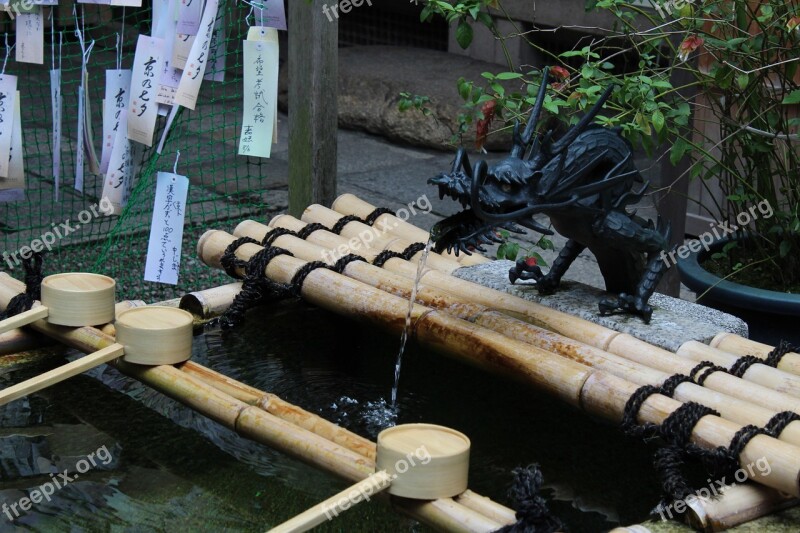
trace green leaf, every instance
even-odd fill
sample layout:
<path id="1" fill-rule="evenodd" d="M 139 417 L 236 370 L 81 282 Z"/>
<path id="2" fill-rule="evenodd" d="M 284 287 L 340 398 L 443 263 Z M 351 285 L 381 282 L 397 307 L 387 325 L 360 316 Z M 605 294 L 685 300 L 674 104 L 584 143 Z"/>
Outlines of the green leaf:
<path id="1" fill-rule="evenodd" d="M 677 165 L 691 146 L 683 137 L 679 137 L 674 144 L 670 152 L 670 160 L 673 165 Z"/>
<path id="2" fill-rule="evenodd" d="M 661 132 L 665 124 L 665 120 L 664 116 L 661 111 L 656 110 L 653 114 L 652 119 L 653 125 L 656 131 L 657 132 Z"/>
<path id="3" fill-rule="evenodd" d="M 512 72 L 502 72 L 496 75 L 496 79 L 505 80 L 509 80 L 522 78 L 524 76 L 520 73 Z"/>
<path id="4" fill-rule="evenodd" d="M 467 49 L 470 45 L 473 39 L 473 30 L 471 26 L 467 21 L 462 19 L 457 28 L 456 33 L 456 40 L 459 45 L 463 49 Z"/>
<path id="5" fill-rule="evenodd" d="M 788 94 L 781 103 L 785 105 L 796 104 L 800 103 L 800 90 L 795 90 Z"/>
<path id="6" fill-rule="evenodd" d="M 738 86 L 741 91 L 744 91 L 747 87 L 749 83 L 749 75 L 747 74 L 741 74 L 737 75 L 736 80 Z"/>
<path id="7" fill-rule="evenodd" d="M 783 240 L 780 245 L 779 251 L 781 259 L 782 258 L 784 258 L 788 256 L 792 246 L 791 245 L 791 241 L 787 240 Z"/>

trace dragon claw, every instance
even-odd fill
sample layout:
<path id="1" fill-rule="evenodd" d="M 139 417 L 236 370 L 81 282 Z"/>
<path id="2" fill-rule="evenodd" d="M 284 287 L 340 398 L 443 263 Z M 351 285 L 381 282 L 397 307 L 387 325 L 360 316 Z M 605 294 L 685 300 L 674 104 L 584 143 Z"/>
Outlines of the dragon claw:
<path id="1" fill-rule="evenodd" d="M 635 315 L 640 316 L 646 324 L 650 323 L 653 311 L 652 306 L 648 305 L 646 301 L 625 293 L 620 293 L 617 298 L 605 298 L 599 302 L 599 308 L 601 316 L 605 316 L 618 310 Z"/>

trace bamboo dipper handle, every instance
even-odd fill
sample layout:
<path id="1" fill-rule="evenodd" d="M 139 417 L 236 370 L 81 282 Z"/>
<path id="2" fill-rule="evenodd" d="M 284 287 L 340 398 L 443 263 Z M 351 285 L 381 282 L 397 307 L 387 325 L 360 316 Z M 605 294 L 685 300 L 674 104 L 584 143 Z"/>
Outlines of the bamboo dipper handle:
<path id="1" fill-rule="evenodd" d="M 121 357 L 124 353 L 124 347 L 119 344 L 113 344 L 105 348 L 30 379 L 0 391 L 0 406 L 67 379 L 99 365 Z"/>
<path id="2" fill-rule="evenodd" d="M 40 305 L 29 310 L 9 318 L 0 322 L 0 334 L 22 327 L 43 318 L 47 317 L 49 313 L 49 308 Z"/>
<path id="3" fill-rule="evenodd" d="M 363 501 L 368 500 L 371 495 L 376 494 L 388 488 L 391 484 L 393 478 L 385 471 L 379 471 L 356 484 L 331 497 L 289 520 L 272 529 L 267 533 L 299 533 L 304 532 L 336 516 L 341 512 Z M 340 506 L 339 502 L 343 500 L 347 502 L 347 506 Z"/>

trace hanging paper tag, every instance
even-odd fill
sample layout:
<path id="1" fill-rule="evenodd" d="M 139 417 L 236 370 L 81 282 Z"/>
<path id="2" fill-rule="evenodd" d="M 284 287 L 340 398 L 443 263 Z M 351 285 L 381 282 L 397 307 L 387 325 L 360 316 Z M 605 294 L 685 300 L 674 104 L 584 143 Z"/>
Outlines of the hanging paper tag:
<path id="1" fill-rule="evenodd" d="M 213 33 L 218 6 L 218 0 L 208 0 L 203 16 L 200 28 L 191 49 L 177 92 L 175 100 L 176 104 L 191 109 L 195 108 L 199 91 L 209 58 L 210 45 Z"/>
<path id="2" fill-rule="evenodd" d="M 103 141 L 100 171 L 104 174 L 108 172 L 108 165 L 117 132 L 121 129 L 126 132 L 127 124 L 127 112 L 131 82 L 131 70 L 125 69 L 121 70 L 106 70 L 105 96 L 103 114 Z"/>
<path id="3" fill-rule="evenodd" d="M 226 48 L 224 15 L 221 15 L 216 21 L 209 52 L 210 62 L 205 72 L 204 80 L 220 82 L 224 81 L 225 77 L 226 57 Z"/>
<path id="4" fill-rule="evenodd" d="M 244 79 L 244 95 L 242 129 L 239 147 L 239 155 L 270 158 L 275 122 L 278 82 L 278 43 L 276 30 L 268 28 L 266 34 L 275 37 L 269 41 L 243 41 Z"/>
<path id="5" fill-rule="evenodd" d="M 61 69 L 54 69 L 50 71 L 51 95 L 52 125 L 52 159 L 54 183 L 54 200 L 58 203 L 60 194 L 61 152 L 62 109 L 63 101 L 61 94 Z"/>
<path id="6" fill-rule="evenodd" d="M 195 40 L 196 36 L 192 35 L 177 34 L 174 44 L 172 54 L 172 64 L 174 68 L 184 70 L 190 53 Z"/>
<path id="7" fill-rule="evenodd" d="M 163 39 L 140 35 L 138 40 L 132 73 L 130 100 L 127 128 L 127 135 L 129 139 L 150 146 L 152 145 L 153 135 L 158 114 L 158 108 L 155 100 L 158 88 L 158 79 L 163 69 Z"/>
<path id="8" fill-rule="evenodd" d="M 35 6 L 35 10 L 30 13 L 19 14 L 16 19 L 16 61 L 21 62 L 39 64 L 43 64 L 44 48 L 44 22 L 42 10 L 41 6 Z"/>
<path id="9" fill-rule="evenodd" d="M 79 84 L 78 91 L 78 123 L 77 128 L 78 148 L 76 152 L 75 169 L 75 177 L 74 188 L 81 193 L 83 192 L 84 176 L 84 158 L 85 156 L 83 144 L 85 124 L 85 111 L 84 86 Z"/>
<path id="10" fill-rule="evenodd" d="M 197 35 L 200 26 L 203 13 L 203 0 L 180 0 L 178 7 L 177 29 L 179 33 L 191 35 Z"/>
<path id="11" fill-rule="evenodd" d="M 134 158 L 133 149 L 135 145 L 127 138 L 124 130 L 120 129 L 116 134 L 112 152 L 110 157 L 109 168 L 104 180 L 102 196 L 111 205 L 111 209 L 107 210 L 106 215 L 117 215 L 121 213 L 125 205 L 132 181 L 134 166 Z"/>
<path id="12" fill-rule="evenodd" d="M 95 174 L 100 174 L 100 164 L 93 141 L 94 136 L 93 133 L 91 109 L 88 84 L 89 82 L 88 73 L 84 68 L 84 82 L 82 86 L 83 103 L 84 119 L 84 146 L 87 155 L 90 173 Z"/>
<path id="13" fill-rule="evenodd" d="M 24 154 L 22 142 L 22 128 L 20 106 L 20 93 L 17 91 L 13 106 L 13 129 L 11 137 L 11 146 L 9 154 L 8 169 L 8 178 L 0 178 L 0 189 L 25 189 Z"/>
<path id="14" fill-rule="evenodd" d="M 259 0 L 256 4 L 264 4 L 263 8 L 254 7 L 253 15 L 256 22 L 259 26 L 273 27 L 282 30 L 287 30 L 284 4 L 283 0 Z"/>
<path id="15" fill-rule="evenodd" d="M 189 180 L 184 176 L 159 171 L 157 179 L 157 183 L 144 280 L 175 285 L 178 281 L 181 255 L 181 248 Z"/>
<path id="16" fill-rule="evenodd" d="M 14 108 L 17 91 L 17 77 L 10 75 L 0 75 L 0 178 L 9 178 L 9 158 L 10 154 L 14 119 Z"/>
<path id="17" fill-rule="evenodd" d="M 142 0 L 111 0 L 110 3 L 111 6 L 128 7 L 142 7 Z"/>

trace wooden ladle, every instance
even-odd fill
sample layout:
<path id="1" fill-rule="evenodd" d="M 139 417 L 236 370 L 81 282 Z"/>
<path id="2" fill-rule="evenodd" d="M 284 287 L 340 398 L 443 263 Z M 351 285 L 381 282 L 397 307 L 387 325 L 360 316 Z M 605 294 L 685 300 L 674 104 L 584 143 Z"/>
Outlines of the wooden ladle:
<path id="1" fill-rule="evenodd" d="M 18 384 L 0 391 L 0 406 L 57 383 L 95 367 L 121 357 L 128 363 L 147 365 L 155 365 L 174 364 L 188 360 L 191 356 L 192 346 L 193 316 L 189 313 L 177 308 L 153 306 L 129 309 L 119 314 L 115 322 L 117 342 L 105 348 Z"/>

